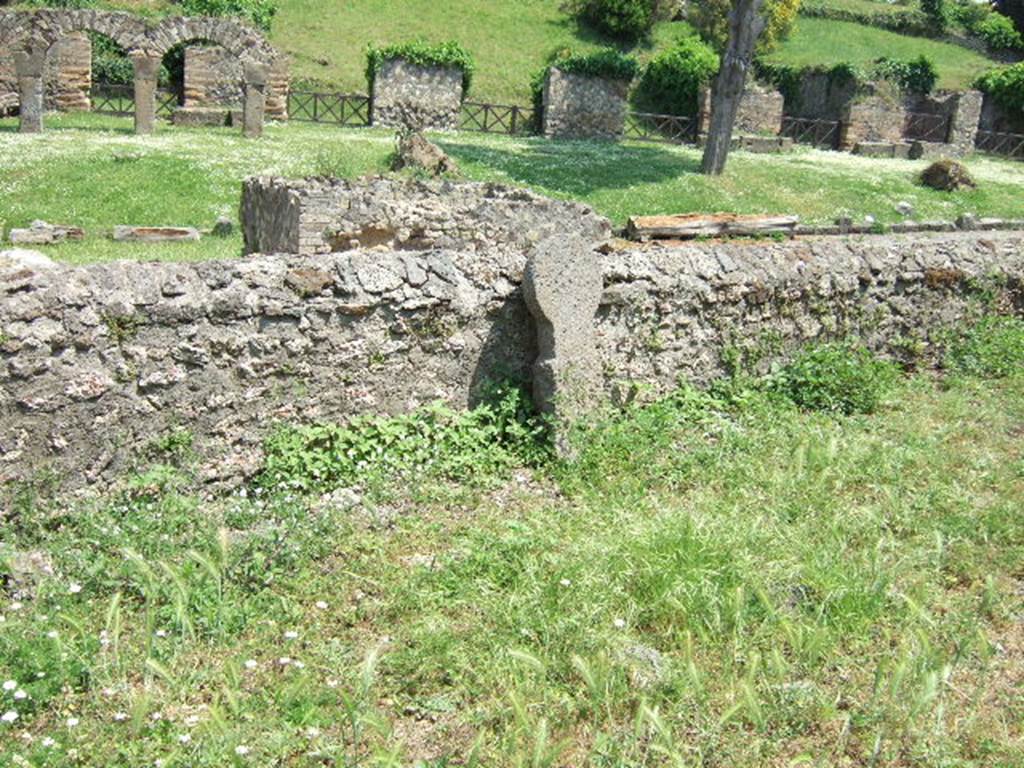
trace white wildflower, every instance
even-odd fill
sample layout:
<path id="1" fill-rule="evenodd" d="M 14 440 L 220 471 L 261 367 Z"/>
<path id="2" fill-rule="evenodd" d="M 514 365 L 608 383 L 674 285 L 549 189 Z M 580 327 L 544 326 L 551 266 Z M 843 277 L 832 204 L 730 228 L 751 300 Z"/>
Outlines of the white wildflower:
<path id="1" fill-rule="evenodd" d="M 320 600 L 315 603 L 315 607 L 321 610 L 326 610 L 329 606 L 326 601 Z"/>
<path id="2" fill-rule="evenodd" d="M 13 695 L 14 699 L 19 700 L 27 699 L 28 695 L 26 691 L 22 689 L 18 689 Z"/>
<path id="3" fill-rule="evenodd" d="M 42 746 L 46 748 L 50 748 L 56 745 L 56 741 L 51 737 L 46 737 L 41 742 Z"/>
<path id="4" fill-rule="evenodd" d="M 66 724 L 68 728 L 73 728 L 78 726 L 80 721 L 77 717 L 70 717 L 66 720 Z"/>
<path id="5" fill-rule="evenodd" d="M 187 744 L 191 742 L 191 734 L 181 734 L 178 738 L 179 743 L 183 744 Z"/>
<path id="6" fill-rule="evenodd" d="M 121 711 L 114 713 L 113 717 L 114 721 L 118 722 L 122 722 L 128 719 L 127 713 Z"/>
<path id="7" fill-rule="evenodd" d="M 289 666 L 292 662 L 291 658 L 287 657 L 282 657 L 278 659 L 278 664 L 282 666 Z"/>
<path id="8" fill-rule="evenodd" d="M 243 745 L 239 745 L 235 747 L 235 754 L 239 756 L 245 756 L 249 754 L 250 750 L 248 746 Z"/>
<path id="9" fill-rule="evenodd" d="M 8 680 L 3 683 L 3 690 L 8 692 L 17 689 L 18 683 L 14 680 Z"/>
<path id="10" fill-rule="evenodd" d="M 244 667 L 249 670 L 257 669 L 259 663 L 253 659 L 249 659 L 244 662 Z"/>
<path id="11" fill-rule="evenodd" d="M 18 714 L 15 710 L 11 710 L 6 712 L 0 717 L 0 721 L 7 723 L 11 723 L 15 722 L 18 718 Z"/>
<path id="12" fill-rule="evenodd" d="M 614 627 L 618 629 L 624 629 L 626 626 L 626 621 L 621 618 L 616 618 L 613 622 Z"/>
<path id="13" fill-rule="evenodd" d="M 572 584 L 571 580 L 567 579 L 568 578 L 564 578 L 560 580 L 560 585 L 565 588 L 569 588 Z"/>
<path id="14" fill-rule="evenodd" d="M 293 640 L 298 638 L 298 632 L 293 630 L 289 630 L 284 633 L 285 639 L 289 640 Z"/>
<path id="15" fill-rule="evenodd" d="M 77 594 L 82 591 L 82 587 L 79 583 L 72 582 L 69 586 L 68 590 L 70 594 Z"/>

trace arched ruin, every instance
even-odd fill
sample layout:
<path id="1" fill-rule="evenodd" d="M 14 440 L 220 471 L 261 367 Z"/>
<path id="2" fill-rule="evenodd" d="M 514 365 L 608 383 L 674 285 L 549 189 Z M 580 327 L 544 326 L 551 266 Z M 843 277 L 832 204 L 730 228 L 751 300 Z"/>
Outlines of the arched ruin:
<path id="1" fill-rule="evenodd" d="M 242 62 L 244 102 L 243 133 L 253 138 L 262 134 L 268 74 L 281 57 L 259 32 L 235 20 L 210 17 L 169 17 L 154 23 L 129 13 L 85 10 L 0 11 L 0 47 L 13 52 L 20 106 L 20 131 L 30 133 L 41 132 L 43 128 L 44 100 L 44 71 L 47 52 L 62 39 L 77 32 L 96 32 L 110 38 L 128 53 L 134 68 L 135 128 L 138 134 L 152 133 L 155 126 L 157 78 L 163 56 L 174 46 L 191 41 L 207 41 L 221 46 Z"/>

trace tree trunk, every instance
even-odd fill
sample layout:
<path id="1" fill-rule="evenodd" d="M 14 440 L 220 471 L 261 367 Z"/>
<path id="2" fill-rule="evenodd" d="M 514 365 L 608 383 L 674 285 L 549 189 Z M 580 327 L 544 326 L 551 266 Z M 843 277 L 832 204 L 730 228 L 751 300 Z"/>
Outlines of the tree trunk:
<path id="1" fill-rule="evenodd" d="M 702 165 L 702 172 L 709 175 L 719 175 L 724 171 L 731 144 L 733 128 L 757 41 L 765 27 L 765 21 L 760 12 L 765 0 L 734 0 L 729 17 L 729 39 L 719 72 L 712 88 L 711 118 Z"/>

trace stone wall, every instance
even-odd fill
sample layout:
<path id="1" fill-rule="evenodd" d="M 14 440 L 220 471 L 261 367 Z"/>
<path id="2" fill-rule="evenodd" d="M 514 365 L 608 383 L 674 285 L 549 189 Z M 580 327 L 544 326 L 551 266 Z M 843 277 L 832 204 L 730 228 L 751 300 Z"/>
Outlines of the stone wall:
<path id="1" fill-rule="evenodd" d="M 623 135 L 625 123 L 629 82 L 564 73 L 556 67 L 551 67 L 543 91 L 543 134 L 550 138 L 618 139 Z"/>
<path id="2" fill-rule="evenodd" d="M 908 110 L 915 113 L 939 116 L 949 121 L 949 130 L 946 143 L 925 142 L 925 155 L 941 154 L 953 157 L 963 157 L 974 152 L 982 113 L 983 94 L 977 91 L 970 90 L 963 92 L 939 92 L 908 100 Z"/>
<path id="3" fill-rule="evenodd" d="M 89 37 L 83 33 L 73 33 L 57 42 L 47 53 L 45 66 L 44 93 L 46 109 L 61 111 L 86 111 L 90 109 L 90 98 L 92 59 L 92 46 Z M 0 46 L 0 97 L 10 93 L 17 99 L 18 86 L 14 63 L 13 49 Z"/>
<path id="4" fill-rule="evenodd" d="M 463 98 L 463 74 L 462 69 L 418 66 L 400 59 L 393 59 L 384 63 L 375 75 L 372 87 L 371 110 L 371 123 L 377 126 L 426 128 L 438 130 L 453 130 L 458 129 Z"/>
<path id="5" fill-rule="evenodd" d="M 745 89 L 738 108 L 734 130 L 734 134 L 751 134 L 777 136 L 781 131 L 785 102 L 783 95 L 777 91 L 766 88 L 753 82 Z M 706 135 L 710 127 L 711 111 L 711 90 L 707 88 L 701 90 L 699 100 L 698 131 L 701 136 Z"/>
<path id="6" fill-rule="evenodd" d="M 244 102 L 243 77 L 243 65 L 239 59 L 220 46 L 188 46 L 185 51 L 184 72 L 185 108 L 221 106 L 229 108 L 241 106 Z M 289 73 L 286 61 L 283 56 L 279 63 L 271 69 L 266 88 L 266 118 L 274 120 L 286 120 L 288 116 L 287 105 L 289 85 Z"/>
<path id="7" fill-rule="evenodd" d="M 86 33 L 75 33 L 61 39 L 49 52 L 47 57 L 45 81 L 45 102 L 47 109 L 65 112 L 88 111 L 91 107 L 90 93 L 92 76 L 92 43 Z"/>
<path id="8" fill-rule="evenodd" d="M 830 77 L 827 73 L 810 72 L 804 75 L 795 94 L 785 103 L 785 114 L 789 116 L 810 119 L 837 121 L 842 118 L 847 107 L 857 97 L 858 89 L 857 82 L 851 79 Z"/>
<path id="9" fill-rule="evenodd" d="M 438 398 L 460 407 L 472 404 L 484 380 L 497 376 L 527 377 L 537 352 L 536 334 L 519 287 L 528 253 L 499 238 L 494 247 L 395 251 L 387 246 L 331 254 L 256 256 L 240 260 L 177 264 L 120 262 L 74 267 L 49 265 L 44 258 L 0 260 L 0 484 L 51 474 L 69 486 L 110 482 L 145 457 L 155 441 L 175 428 L 193 433 L 198 472 L 206 482 L 236 481 L 259 468 L 261 440 L 276 422 L 338 421 L 357 413 L 402 412 Z M 593 250 L 593 268 L 603 275 L 604 291 L 595 327 L 606 393 L 642 385 L 654 393 L 669 391 L 680 378 L 701 384 L 723 374 L 725 350 L 780 342 L 780 356 L 802 343 L 858 333 L 876 350 L 899 349 L 908 338 L 927 343 L 930 334 L 966 317 L 974 293 L 985 290 L 992 275 L 1005 277 L 1005 300 L 1024 311 L 1024 236 L 1013 231 L 923 235 L 811 238 L 779 243 L 762 241 L 704 242 L 681 246 L 631 246 Z M 605 229 L 567 234 L 579 238 Z"/>
<path id="10" fill-rule="evenodd" d="M 840 149 L 849 150 L 861 143 L 902 143 L 907 116 L 905 105 L 899 100 L 886 95 L 865 95 L 850 103 L 843 114 L 840 144 Z"/>
<path id="11" fill-rule="evenodd" d="M 1009 112 L 1001 107 L 992 96 L 986 94 L 983 99 L 980 121 L 980 129 L 984 131 L 1007 133 L 1024 134 L 1024 114 Z"/>
<path id="12" fill-rule="evenodd" d="M 446 249 L 519 251 L 553 233 L 599 241 L 610 235 L 610 225 L 583 204 L 550 200 L 525 190 L 481 183 L 420 182 L 407 184 L 384 178 L 354 182 L 328 179 L 291 180 L 272 177 L 255 177 L 244 182 L 240 216 L 247 253 L 323 253 L 361 248 L 386 247 L 404 250 Z"/>

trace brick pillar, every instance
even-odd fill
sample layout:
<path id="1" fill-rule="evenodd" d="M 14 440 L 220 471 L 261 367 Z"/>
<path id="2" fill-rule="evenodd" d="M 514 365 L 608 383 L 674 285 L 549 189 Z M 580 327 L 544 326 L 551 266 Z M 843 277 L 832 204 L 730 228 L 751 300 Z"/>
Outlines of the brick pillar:
<path id="1" fill-rule="evenodd" d="M 264 67 L 247 62 L 244 66 L 244 97 L 243 134 L 249 138 L 257 138 L 262 136 L 266 98 L 267 71 Z"/>
<path id="2" fill-rule="evenodd" d="M 155 98 L 159 69 L 162 61 L 161 57 L 141 52 L 132 52 L 130 55 L 134 69 L 135 129 L 136 134 L 152 134 L 155 128 L 156 106 Z"/>
<path id="3" fill-rule="evenodd" d="M 16 52 L 14 57 L 20 97 L 20 132 L 25 133 L 41 133 L 43 129 L 44 99 L 44 78 L 45 50 L 38 49 L 34 50 L 29 49 Z"/>

